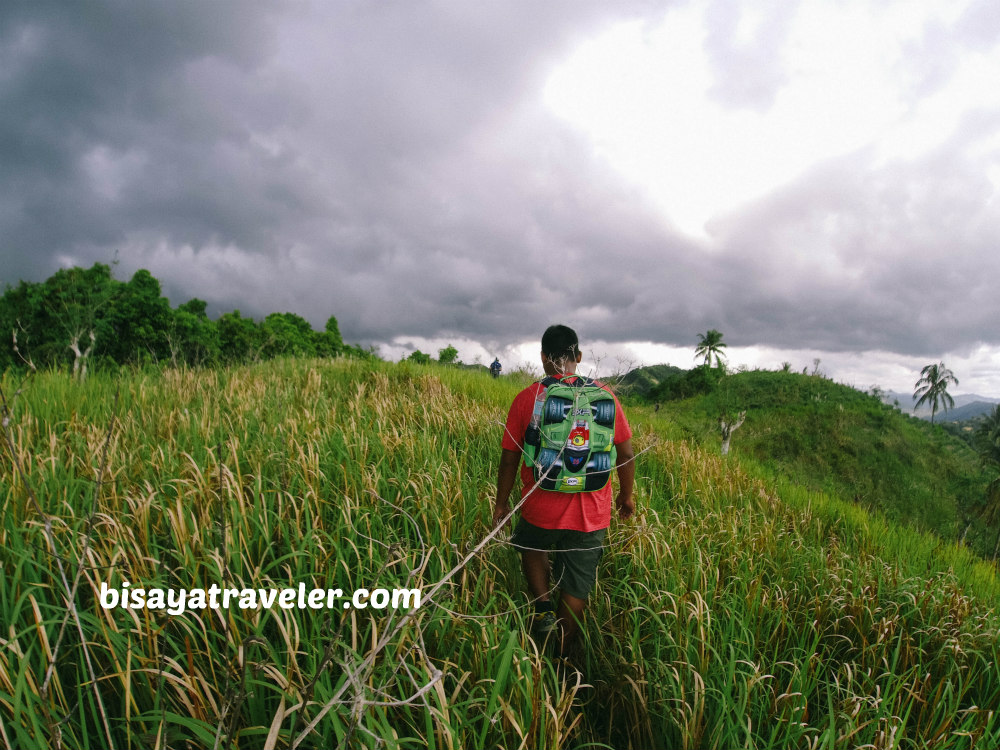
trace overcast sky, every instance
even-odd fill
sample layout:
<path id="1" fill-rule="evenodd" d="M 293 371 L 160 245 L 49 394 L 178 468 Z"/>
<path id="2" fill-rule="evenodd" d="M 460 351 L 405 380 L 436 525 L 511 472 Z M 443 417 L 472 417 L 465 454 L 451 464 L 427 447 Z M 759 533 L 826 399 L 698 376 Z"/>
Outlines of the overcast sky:
<path id="1" fill-rule="evenodd" d="M 119 279 L 145 267 L 161 280 L 173 305 L 200 296 L 214 315 L 237 308 L 258 318 L 271 312 L 295 311 L 319 327 L 334 314 L 347 341 L 378 345 L 387 358 L 455 343 L 462 358 L 535 362 L 540 331 L 557 320 L 578 328 L 590 361 L 691 365 L 699 332 L 722 330 L 733 365 L 814 367 L 841 381 L 910 391 L 922 365 L 943 359 L 961 381 L 956 391 L 1000 396 L 1000 6 L 996 0 L 613 2 L 554 1 L 170 2 L 0 4 L 0 283 L 43 280 L 61 266 L 117 261 Z"/>

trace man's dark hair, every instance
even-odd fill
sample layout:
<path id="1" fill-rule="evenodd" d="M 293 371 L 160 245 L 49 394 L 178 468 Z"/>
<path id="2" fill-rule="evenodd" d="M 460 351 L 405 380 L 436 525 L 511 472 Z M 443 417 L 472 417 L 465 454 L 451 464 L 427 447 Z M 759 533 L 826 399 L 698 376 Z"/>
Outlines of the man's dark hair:
<path id="1" fill-rule="evenodd" d="M 555 361 L 567 358 L 575 362 L 579 348 L 579 342 L 576 332 L 568 326 L 557 324 L 546 329 L 541 340 L 541 350 L 549 359 Z"/>

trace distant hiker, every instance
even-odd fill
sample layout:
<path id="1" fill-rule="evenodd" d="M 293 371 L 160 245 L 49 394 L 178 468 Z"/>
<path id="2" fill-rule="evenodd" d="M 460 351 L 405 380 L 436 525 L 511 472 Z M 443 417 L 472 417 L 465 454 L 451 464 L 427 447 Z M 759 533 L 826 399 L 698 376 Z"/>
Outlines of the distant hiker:
<path id="1" fill-rule="evenodd" d="M 582 357 L 576 332 L 563 325 L 553 325 L 546 330 L 541 341 L 541 361 L 547 377 L 518 393 L 510 408 L 503 437 L 493 521 L 495 525 L 511 512 L 509 500 L 520 467 L 521 497 L 525 499 L 511 542 L 521 550 L 523 571 L 536 605 L 531 628 L 536 637 L 559 631 L 559 655 L 566 657 L 576 638 L 588 597 L 596 581 L 596 573 L 611 515 L 612 500 L 611 467 L 616 467 L 620 486 L 615 502 L 620 519 L 633 516 L 634 455 L 631 443 L 632 431 L 619 401 L 605 385 L 574 374 Z M 549 548 L 555 549 L 551 570 L 560 593 L 558 611 L 551 602 Z"/>
<path id="2" fill-rule="evenodd" d="M 489 369 L 491 374 L 493 378 L 498 378 L 502 370 L 502 366 L 498 358 L 495 358 L 491 364 Z"/>

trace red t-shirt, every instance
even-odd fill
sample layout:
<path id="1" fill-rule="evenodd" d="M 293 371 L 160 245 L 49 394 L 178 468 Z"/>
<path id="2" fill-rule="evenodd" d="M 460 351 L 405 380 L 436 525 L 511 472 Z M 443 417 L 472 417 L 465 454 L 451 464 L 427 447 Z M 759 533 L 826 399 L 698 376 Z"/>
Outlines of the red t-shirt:
<path id="1" fill-rule="evenodd" d="M 554 529 L 567 529 L 588 532 L 606 528 L 610 525 L 612 499 L 612 485 L 610 481 L 603 489 L 593 492 L 565 493 L 539 489 L 531 490 L 535 482 L 532 470 L 521 458 L 521 498 L 531 491 L 530 495 L 521 507 L 521 516 L 530 523 L 541 528 Z M 545 387 L 538 381 L 522 390 L 515 398 L 509 410 L 502 442 L 502 448 L 521 453 L 524 436 L 532 415 L 536 394 Z M 615 395 L 616 408 L 614 441 L 616 445 L 632 438 L 632 431 L 620 403 Z M 602 383 L 596 382 L 599 386 L 611 393 L 610 389 Z"/>

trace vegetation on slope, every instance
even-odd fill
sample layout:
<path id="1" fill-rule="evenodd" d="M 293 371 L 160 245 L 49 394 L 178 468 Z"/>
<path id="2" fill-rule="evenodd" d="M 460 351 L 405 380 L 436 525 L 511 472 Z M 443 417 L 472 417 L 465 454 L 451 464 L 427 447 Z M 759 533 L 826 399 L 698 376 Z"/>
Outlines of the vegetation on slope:
<path id="1" fill-rule="evenodd" d="M 733 439 L 733 452 L 757 462 L 807 488 L 824 491 L 922 530 L 933 531 L 948 541 L 963 538 L 983 555 L 992 550 L 995 534 L 978 520 L 988 480 L 976 453 L 968 443 L 927 422 L 907 416 L 870 395 L 820 377 L 786 372 L 748 371 L 722 377 L 716 373 L 691 399 L 670 402 L 666 409 L 683 428 L 684 434 L 710 444 L 718 439 L 718 415 L 746 409 L 748 418 Z"/>
<path id="2" fill-rule="evenodd" d="M 661 383 L 674 378 L 684 371 L 677 367 L 663 364 L 632 369 L 616 380 L 616 389 L 620 397 L 625 396 L 634 396 L 641 397 L 655 390 Z"/>
<path id="3" fill-rule="evenodd" d="M 352 356 L 366 358 L 371 352 L 343 343 L 336 317 L 330 315 L 321 331 L 314 330 L 309 322 L 293 312 L 267 314 L 260 322 L 235 310 L 210 320 L 206 301 L 194 298 L 174 308 L 161 292 L 161 283 L 148 271 L 140 268 L 127 283 L 114 278 L 111 267 L 96 262 L 89 270 L 78 267 L 60 269 L 42 283 L 21 281 L 16 287 L 5 286 L 0 301 L 0 372 L 9 368 L 29 369 L 29 362 L 39 368 L 66 367 L 83 380 L 89 368 L 115 370 L 119 365 L 158 362 L 192 366 L 244 364 L 283 356 L 316 357 Z"/>
<path id="4" fill-rule="evenodd" d="M 278 360 L 250 367 L 102 374 L 78 385 L 59 374 L 39 374 L 18 397 L 8 423 L 0 484 L 0 611 L 8 627 L 0 637 L 0 740 L 12 747 L 412 747 L 677 747 L 900 746 L 969 747 L 1000 742 L 996 572 L 963 550 L 888 523 L 821 492 L 767 476 L 756 463 L 724 459 L 693 441 L 662 438 L 685 428 L 664 409 L 629 408 L 639 450 L 638 518 L 613 525 L 585 629 L 583 670 L 592 690 L 560 675 L 525 632 L 526 602 L 516 553 L 499 537 L 475 552 L 487 533 L 503 415 L 520 382 L 457 369 L 338 360 Z M 420 587 L 427 601 L 407 618 L 402 611 L 190 610 L 178 616 L 150 610 L 101 609 L 97 600 L 102 582 L 120 588 L 123 581 L 149 588 L 329 586 Z M 65 592 L 79 573 L 81 585 L 72 597 Z"/>

